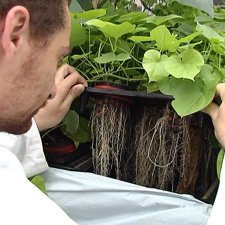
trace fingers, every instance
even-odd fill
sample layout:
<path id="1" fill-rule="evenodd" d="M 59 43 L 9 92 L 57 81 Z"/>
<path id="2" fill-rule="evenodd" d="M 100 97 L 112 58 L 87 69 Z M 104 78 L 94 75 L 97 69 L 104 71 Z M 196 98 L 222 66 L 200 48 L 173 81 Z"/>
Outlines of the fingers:
<path id="1" fill-rule="evenodd" d="M 87 86 L 87 82 L 73 67 L 67 65 L 61 66 L 57 73 L 56 78 L 57 92 L 57 96 L 58 100 L 62 102 L 66 99 L 68 94 L 69 94 L 75 97 L 74 98 L 80 95 L 80 91 L 81 93 L 83 91 L 85 86 Z M 79 85 L 78 87 L 76 86 Z"/>
<path id="2" fill-rule="evenodd" d="M 82 90 L 84 90 L 84 88 L 87 84 L 84 78 L 80 76 L 77 72 L 75 72 L 69 75 L 62 81 L 61 82 L 58 86 L 58 91 L 57 89 L 58 94 L 58 98 L 59 98 L 63 101 L 71 91 L 71 90 L 74 86 L 75 90 L 77 88 L 75 88 L 78 84 L 78 90 L 80 90 L 79 87 L 82 86 L 83 86 Z"/>
<path id="3" fill-rule="evenodd" d="M 216 120 L 215 119 L 218 113 L 219 107 L 219 106 L 223 100 L 224 98 L 225 100 L 225 83 L 221 83 L 216 86 L 216 91 L 214 99 L 214 102 L 211 103 L 206 107 L 202 110 L 204 112 L 210 116 L 211 116 L 212 120 Z"/>
<path id="4" fill-rule="evenodd" d="M 221 97 L 219 98 L 223 101 L 225 98 L 225 83 L 221 83 L 217 85 L 216 90 L 216 97 Z"/>
<path id="5" fill-rule="evenodd" d="M 78 84 L 73 87 L 71 89 L 69 93 L 71 97 L 72 96 L 74 98 L 75 98 L 81 95 L 85 89 L 85 86 L 81 84 Z"/>
<path id="6" fill-rule="evenodd" d="M 57 84 L 61 81 L 64 80 L 65 77 L 72 73 L 76 71 L 73 67 L 67 64 L 63 64 L 65 65 L 60 66 L 57 71 L 55 79 L 55 83 Z"/>
<path id="7" fill-rule="evenodd" d="M 65 108 L 70 106 L 74 100 L 76 98 L 82 94 L 85 89 L 85 86 L 81 84 L 76 84 L 78 85 L 73 86 L 70 90 L 68 94 L 64 100 L 62 107 L 66 107 Z"/>
<path id="8" fill-rule="evenodd" d="M 86 80 L 74 69 L 75 68 L 67 64 L 65 64 L 61 66 L 57 71 L 55 79 L 55 83 L 57 84 L 62 81 L 68 76 L 71 74 L 76 74 L 77 78 L 77 83 L 80 83 L 85 85 L 86 87 L 87 85 L 87 84 Z"/>
<path id="9" fill-rule="evenodd" d="M 213 122 L 216 118 L 218 113 L 219 107 L 217 104 L 212 102 L 213 103 L 211 103 L 206 107 L 202 110 L 203 112 L 209 115 L 212 119 Z"/>

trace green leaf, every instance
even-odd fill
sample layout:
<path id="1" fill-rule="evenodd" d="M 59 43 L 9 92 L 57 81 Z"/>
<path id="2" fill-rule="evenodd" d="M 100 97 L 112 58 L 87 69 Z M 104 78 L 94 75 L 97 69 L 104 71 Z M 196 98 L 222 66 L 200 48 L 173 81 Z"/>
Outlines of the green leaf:
<path id="1" fill-rule="evenodd" d="M 159 90 L 163 93 L 167 95 L 172 95 L 175 100 L 171 103 L 174 109 L 181 117 L 189 115 L 199 111 L 206 107 L 213 99 L 215 94 L 216 86 L 221 78 L 221 74 L 216 71 L 213 72 L 213 68 L 208 65 L 203 65 L 201 71 L 201 72 L 198 76 L 198 80 L 196 77 L 196 82 L 188 79 L 179 79 L 172 77 L 162 79 L 158 82 Z"/>
<path id="2" fill-rule="evenodd" d="M 181 39 L 180 40 L 181 43 L 188 43 L 193 40 L 193 39 L 201 34 L 201 32 L 195 32 Z"/>
<path id="3" fill-rule="evenodd" d="M 178 2 L 184 5 L 190 6 L 197 9 L 201 10 L 207 13 L 212 16 L 214 15 L 213 4 L 213 0 L 175 0 Z"/>
<path id="4" fill-rule="evenodd" d="M 213 90 L 213 92 L 215 92 L 215 88 L 217 84 L 221 81 L 223 77 L 222 73 L 216 70 L 213 70 L 213 69 L 210 65 L 206 64 L 202 66 L 201 71 L 196 80 L 196 83 L 197 81 L 199 87 L 203 88 L 205 88 L 206 92 Z M 199 83 L 198 82 L 200 79 L 203 83 L 203 87 L 201 87 Z"/>
<path id="5" fill-rule="evenodd" d="M 195 112 L 202 108 L 202 103 L 199 107 L 198 102 L 198 100 L 201 98 L 202 94 L 198 87 L 197 86 L 193 81 L 185 79 L 178 79 L 171 77 L 168 79 L 164 79 L 160 81 L 159 82 L 159 90 L 163 93 L 167 95 L 172 95 L 176 99 L 172 101 L 172 105 L 177 114 L 181 116 L 181 117 L 186 116 Z"/>
<path id="6" fill-rule="evenodd" d="M 144 55 L 142 64 L 143 66 L 143 67 L 147 73 L 149 78 L 149 82 L 152 81 L 157 81 L 163 78 L 164 77 L 166 77 L 170 74 L 165 70 L 165 66 L 164 62 L 169 58 L 165 55 L 161 55 L 159 51 L 155 50 L 148 50 Z"/>
<path id="7" fill-rule="evenodd" d="M 94 19 L 104 16 L 106 14 L 106 10 L 104 9 L 95 9 L 91 10 L 85 11 L 81 13 L 77 13 L 74 15 L 78 18 L 90 20 L 90 19 Z"/>
<path id="8" fill-rule="evenodd" d="M 74 141 L 81 143 L 85 143 L 91 141 L 91 131 L 89 125 L 89 120 L 86 119 L 82 117 L 80 117 L 79 126 L 78 130 L 74 133 L 72 137 Z"/>
<path id="9" fill-rule="evenodd" d="M 171 56 L 165 63 L 165 67 L 168 73 L 177 78 L 185 78 L 193 80 L 196 75 L 200 72 L 201 68 L 201 67 L 204 63 L 204 61 L 203 56 L 196 50 L 192 49 L 188 49 L 181 53 L 181 54 L 176 56 L 176 55 Z"/>
<path id="10" fill-rule="evenodd" d="M 67 134 L 68 135 L 70 135 L 74 133 L 78 130 L 79 124 L 79 116 L 75 111 L 69 110 L 67 114 L 65 116 L 63 120 L 64 127 L 63 125 L 62 128 L 63 132 Z"/>
<path id="11" fill-rule="evenodd" d="M 223 41 L 222 43 L 217 40 L 213 40 L 215 39 L 211 40 L 211 46 L 213 50 L 217 53 L 221 55 L 224 55 L 225 53 L 225 44 Z"/>
<path id="12" fill-rule="evenodd" d="M 94 59 L 97 63 L 103 64 L 116 61 L 125 61 L 129 59 L 130 59 L 130 55 L 127 53 L 121 53 L 117 55 L 115 53 L 111 52 L 109 53 L 102 54 L 101 56 L 100 56 Z"/>
<path id="13" fill-rule="evenodd" d="M 202 41 L 198 41 L 200 42 L 196 42 L 191 44 L 189 43 L 185 45 L 179 47 L 179 49 L 182 53 L 182 50 L 185 50 L 194 48 L 198 45 L 202 44 Z"/>
<path id="14" fill-rule="evenodd" d="M 131 59 L 130 55 L 127 53 L 121 53 L 116 56 L 116 60 L 114 61 L 125 61 Z"/>
<path id="15" fill-rule="evenodd" d="M 206 14 L 201 14 L 195 18 L 194 21 L 196 22 L 203 23 L 207 23 L 212 21 L 214 19 L 212 17 Z"/>
<path id="16" fill-rule="evenodd" d="M 136 43 L 141 42 L 145 42 L 150 41 L 153 39 L 151 37 L 145 36 L 132 36 L 128 39 Z"/>
<path id="17" fill-rule="evenodd" d="M 83 11 L 80 5 L 76 0 L 72 0 L 70 6 L 70 11 L 73 12 L 79 12 Z"/>
<path id="18" fill-rule="evenodd" d="M 137 33 L 144 32 L 148 33 L 148 28 L 144 27 L 136 27 L 133 33 L 136 34 Z"/>
<path id="19" fill-rule="evenodd" d="M 158 26 L 166 22 L 167 21 L 174 19 L 179 19 L 183 18 L 181 16 L 170 14 L 172 15 L 163 16 L 159 16 L 153 15 L 148 17 L 146 20 L 147 23 L 152 23 Z"/>
<path id="20" fill-rule="evenodd" d="M 171 34 L 167 27 L 165 25 L 161 25 L 155 28 L 151 31 L 150 36 L 153 39 L 151 40 L 155 40 L 157 44 L 157 48 L 160 50 L 165 50 L 163 51 L 169 50 L 167 51 L 173 52 L 177 50 L 178 48 L 180 43 L 179 40 L 177 40 L 175 36 Z"/>
<path id="21" fill-rule="evenodd" d="M 216 30 L 206 25 L 202 25 L 198 23 L 197 22 L 196 30 L 202 33 L 202 35 L 206 37 L 209 40 L 215 39 L 219 41 L 220 42 L 224 42 L 225 39 L 217 32 L 215 31 Z"/>
<path id="22" fill-rule="evenodd" d="M 121 23 L 125 22 L 129 22 L 133 24 L 137 23 L 148 17 L 148 14 L 144 12 L 131 12 L 120 16 L 118 20 L 117 18 L 117 22 Z"/>
<path id="23" fill-rule="evenodd" d="M 224 149 L 221 149 L 219 152 L 218 156 L 217 157 L 217 175 L 220 180 L 220 176 L 223 163 L 224 157 L 225 152 Z"/>
<path id="24" fill-rule="evenodd" d="M 91 52 L 87 53 L 79 55 L 75 54 L 71 56 L 72 59 L 77 60 L 85 58 L 87 58 L 88 54 L 89 56 Z"/>
<path id="25" fill-rule="evenodd" d="M 31 183 L 32 183 L 38 188 L 45 194 L 47 195 L 46 187 L 45 186 L 45 181 L 44 177 L 40 175 L 38 175 L 34 176 L 34 177 L 30 179 Z"/>
<path id="26" fill-rule="evenodd" d="M 132 23 L 126 22 L 125 22 L 121 24 L 114 24 L 110 22 L 108 22 L 102 21 L 98 19 L 94 19 L 87 22 L 87 24 L 91 26 L 94 26 L 100 29 L 101 32 L 107 37 L 112 37 L 116 39 L 117 39 L 124 35 L 124 34 L 133 33 L 135 29 L 135 25 L 130 24 Z"/>
<path id="27" fill-rule="evenodd" d="M 155 92 L 160 90 L 159 89 L 158 86 L 156 82 L 151 82 L 143 86 L 147 89 L 148 94 L 149 93 Z"/>
<path id="28" fill-rule="evenodd" d="M 86 32 L 82 25 L 79 23 L 77 19 L 71 18 L 71 38 L 70 43 L 72 48 L 73 47 L 78 46 L 84 44 L 86 40 Z"/>
<path id="29" fill-rule="evenodd" d="M 106 53 L 101 55 L 101 56 L 95 58 L 94 61 L 100 64 L 103 64 L 115 61 L 116 59 L 116 54 L 112 52 L 108 53 Z"/>
<path id="30" fill-rule="evenodd" d="M 81 6 L 83 10 L 87 10 L 92 9 L 93 5 L 92 7 L 92 1 L 90 0 L 76 0 L 80 5 Z"/>
<path id="31" fill-rule="evenodd" d="M 118 39 L 117 44 L 117 46 L 116 53 L 120 53 L 129 52 L 131 51 L 129 44 L 129 42 L 122 39 Z"/>

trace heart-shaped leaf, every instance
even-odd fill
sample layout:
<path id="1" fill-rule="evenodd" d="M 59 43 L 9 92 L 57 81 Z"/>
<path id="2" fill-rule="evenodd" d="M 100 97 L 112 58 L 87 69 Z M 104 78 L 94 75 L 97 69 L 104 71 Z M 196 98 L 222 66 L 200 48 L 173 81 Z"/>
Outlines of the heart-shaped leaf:
<path id="1" fill-rule="evenodd" d="M 164 51 L 169 50 L 167 51 L 173 52 L 177 50 L 180 44 L 179 40 L 177 40 L 175 36 L 172 34 L 170 32 L 166 26 L 165 25 L 161 25 L 155 28 L 150 32 L 150 38 L 151 36 L 152 40 L 155 40 L 157 44 L 157 48 L 160 50 Z"/>
<path id="2" fill-rule="evenodd" d="M 207 106 L 212 100 L 214 98 L 216 86 L 221 79 L 221 74 L 216 71 L 213 72 L 212 66 L 204 65 L 202 68 L 201 72 L 195 82 L 191 80 L 187 79 L 179 79 L 172 77 L 162 79 L 158 82 L 159 90 L 163 93 L 167 95 L 172 95 L 175 99 L 172 103 L 173 107 L 178 114 L 183 117 L 194 113 L 201 110 Z"/>
<path id="3" fill-rule="evenodd" d="M 187 49 L 179 55 L 176 56 L 176 55 L 171 56 L 165 63 L 165 67 L 168 73 L 177 78 L 186 78 L 192 80 L 193 80 L 195 76 L 199 73 L 204 62 L 203 56 L 196 50 L 192 49 Z"/>
<path id="4" fill-rule="evenodd" d="M 166 77 L 170 74 L 165 70 L 165 66 L 164 62 L 169 58 L 165 55 L 161 55 L 159 51 L 155 50 L 148 50 L 144 55 L 143 61 L 142 63 L 143 67 L 147 73 L 149 78 L 149 82 L 152 81 L 157 81 L 163 78 L 164 77 Z"/>

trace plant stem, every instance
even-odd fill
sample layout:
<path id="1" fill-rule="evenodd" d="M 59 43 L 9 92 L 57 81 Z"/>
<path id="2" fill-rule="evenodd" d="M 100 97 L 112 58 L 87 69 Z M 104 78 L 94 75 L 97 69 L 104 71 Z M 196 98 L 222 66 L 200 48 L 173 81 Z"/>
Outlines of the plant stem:
<path id="1" fill-rule="evenodd" d="M 218 59 L 219 57 L 219 63 L 218 67 L 221 68 L 221 55 L 220 53 Z"/>
<path id="2" fill-rule="evenodd" d="M 85 58 L 85 59 L 89 64 L 95 71 L 98 75 L 99 74 L 98 71 L 92 63 L 88 58 Z M 83 54 L 85 54 L 85 52 L 80 45 L 80 49 L 82 50 Z"/>
<path id="3" fill-rule="evenodd" d="M 128 53 L 131 57 L 133 59 L 139 64 L 140 64 L 141 66 L 142 62 L 135 58 L 131 53 L 133 51 L 133 47 L 130 52 L 128 52 L 123 49 L 119 47 L 116 47 L 125 53 Z"/>
<path id="4" fill-rule="evenodd" d="M 118 70 L 117 70 L 113 73 L 122 71 L 133 70 L 140 69 L 144 71 L 143 67 L 132 67 L 130 68 L 125 68 Z"/>
<path id="5" fill-rule="evenodd" d="M 76 69 L 81 75 L 82 73 L 82 76 L 86 78 L 88 81 L 90 79 L 83 71 L 77 68 Z"/>

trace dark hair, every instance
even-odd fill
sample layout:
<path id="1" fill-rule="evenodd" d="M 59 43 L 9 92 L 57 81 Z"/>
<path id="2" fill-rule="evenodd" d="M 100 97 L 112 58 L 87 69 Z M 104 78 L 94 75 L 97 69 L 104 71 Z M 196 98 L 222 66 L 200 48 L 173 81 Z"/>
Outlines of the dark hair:
<path id="1" fill-rule="evenodd" d="M 13 7 L 17 5 L 23 6 L 29 11 L 30 15 L 31 33 L 31 37 L 36 40 L 40 40 L 47 41 L 49 37 L 64 27 L 65 21 L 65 10 L 66 4 L 70 4 L 71 0 L 14 0 L 0 0 L 0 19 L 4 19 L 8 11 Z"/>

